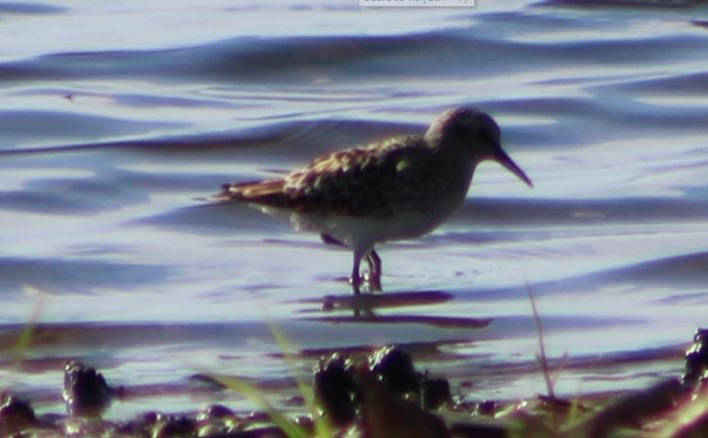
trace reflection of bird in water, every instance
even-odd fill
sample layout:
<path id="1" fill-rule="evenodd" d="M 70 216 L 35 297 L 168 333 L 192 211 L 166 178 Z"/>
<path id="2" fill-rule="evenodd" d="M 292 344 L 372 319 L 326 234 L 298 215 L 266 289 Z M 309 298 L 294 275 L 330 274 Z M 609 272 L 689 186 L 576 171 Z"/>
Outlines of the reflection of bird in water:
<path id="1" fill-rule="evenodd" d="M 498 162 L 532 187 L 532 182 L 501 148 L 500 129 L 492 117 L 476 108 L 462 107 L 442 114 L 422 136 L 395 137 L 382 142 L 323 155 L 304 167 L 293 171 L 283 177 L 252 182 L 225 184 L 216 198 L 225 201 L 240 201 L 259 205 L 267 213 L 287 216 L 297 230 L 319 232 L 325 241 L 341 243 L 353 249 L 352 289 L 358 295 L 361 286 L 360 263 L 364 257 L 369 265 L 368 283 L 371 291 L 381 290 L 382 261 L 374 249 L 378 242 L 417 238 L 432 231 L 443 222 L 464 200 L 477 165 L 486 159 Z"/>

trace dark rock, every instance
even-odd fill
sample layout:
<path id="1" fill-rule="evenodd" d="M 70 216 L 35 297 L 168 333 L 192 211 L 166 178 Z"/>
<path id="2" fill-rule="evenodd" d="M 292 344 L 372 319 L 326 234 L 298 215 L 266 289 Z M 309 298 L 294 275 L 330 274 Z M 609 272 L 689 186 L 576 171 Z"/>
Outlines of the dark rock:
<path id="1" fill-rule="evenodd" d="M 234 418 L 236 417 L 233 411 L 232 411 L 227 407 L 223 405 L 219 404 L 213 404 L 208 407 L 201 413 L 199 415 L 198 419 L 201 421 L 212 419 Z"/>
<path id="2" fill-rule="evenodd" d="M 36 427 L 38 423 L 38 421 L 32 408 L 29 403 L 10 394 L 0 394 L 0 436 L 8 436 L 26 429 Z"/>
<path id="3" fill-rule="evenodd" d="M 497 405 L 495 401 L 491 400 L 484 400 L 479 402 L 477 406 L 477 414 L 485 416 L 494 416 L 497 409 Z"/>
<path id="4" fill-rule="evenodd" d="M 342 426 L 351 423 L 356 417 L 356 409 L 359 390 L 354 378 L 351 361 L 336 353 L 331 356 L 320 361 L 314 370 L 314 388 L 315 394 L 325 414 L 335 425 Z"/>
<path id="5" fill-rule="evenodd" d="M 157 438 L 180 437 L 191 438 L 197 435 L 196 421 L 190 418 L 183 416 L 164 416 L 157 424 L 153 432 L 152 436 Z"/>
<path id="6" fill-rule="evenodd" d="M 151 436 L 151 431 L 154 426 L 161 417 L 161 414 L 153 411 L 149 411 L 141 414 L 136 418 L 121 425 L 116 428 L 116 432 L 120 434 L 139 437 L 147 436 Z"/>
<path id="7" fill-rule="evenodd" d="M 430 378 L 426 376 L 421 380 L 421 393 L 422 405 L 424 409 L 436 409 L 445 404 L 451 402 L 451 396 L 450 385 L 447 379 L 441 378 Z"/>
<path id="8" fill-rule="evenodd" d="M 685 360 L 685 371 L 681 381 L 685 389 L 692 389 L 705 384 L 708 372 L 708 329 L 699 328 L 694 336 L 694 342 L 690 348 L 686 351 Z"/>
<path id="9" fill-rule="evenodd" d="M 75 415 L 98 415 L 109 405 L 113 395 L 117 394 L 117 391 L 109 387 L 104 377 L 93 368 L 88 367 L 77 361 L 70 360 L 66 363 L 64 377 L 63 398 L 70 414 Z"/>
<path id="10" fill-rule="evenodd" d="M 370 369 L 374 374 L 378 375 L 381 379 L 392 392 L 399 395 L 403 395 L 411 392 L 417 394 L 419 393 L 419 378 L 415 371 L 411 356 L 400 348 L 393 346 L 387 346 L 376 351 L 369 357 L 369 365 Z"/>
<path id="11" fill-rule="evenodd" d="M 481 423 L 477 424 L 473 423 L 459 423 L 451 426 L 450 431 L 451 436 L 458 438 L 507 438 L 513 436 L 505 426 L 498 424 L 485 424 Z"/>
<path id="12" fill-rule="evenodd" d="M 380 380 L 379 376 L 374 374 L 369 369 L 358 369 L 356 377 L 362 389 L 361 426 L 363 436 L 375 438 L 382 437 L 431 438 L 429 437 L 444 438 L 450 436 L 445 421 L 440 417 L 424 410 L 416 403 L 403 399 L 400 395 L 393 392 Z"/>
<path id="13" fill-rule="evenodd" d="M 226 434 L 220 435 L 211 435 L 207 438 L 289 438 L 280 428 L 272 426 L 274 427 L 264 427 L 245 431 L 231 432 Z"/>

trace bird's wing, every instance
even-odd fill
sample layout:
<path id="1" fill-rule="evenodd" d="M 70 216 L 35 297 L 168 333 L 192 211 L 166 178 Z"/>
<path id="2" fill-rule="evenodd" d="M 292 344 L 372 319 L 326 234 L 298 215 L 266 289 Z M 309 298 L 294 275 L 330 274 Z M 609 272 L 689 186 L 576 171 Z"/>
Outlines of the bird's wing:
<path id="1" fill-rule="evenodd" d="M 355 216 L 375 214 L 383 216 L 391 213 L 386 209 L 392 202 L 406 202 L 408 198 L 414 199 L 418 194 L 421 180 L 426 178 L 432 165 L 433 151 L 421 137 L 399 137 L 365 147 L 354 148 L 321 156 L 313 160 L 310 164 L 283 177 L 252 182 L 225 184 L 216 198 L 222 200 L 237 200 L 275 207 L 289 208 L 301 212 L 324 212 Z"/>
<path id="2" fill-rule="evenodd" d="M 414 197 L 420 180 L 429 170 L 434 152 L 421 137 L 400 137 L 367 147 L 355 148 L 330 154 L 317 159 L 303 169 L 297 170 L 286 176 L 283 191 L 291 200 L 291 208 L 305 212 L 323 211 L 352 216 L 373 215 L 385 216 L 391 213 L 387 208 L 397 202 L 405 202 L 407 198 Z"/>

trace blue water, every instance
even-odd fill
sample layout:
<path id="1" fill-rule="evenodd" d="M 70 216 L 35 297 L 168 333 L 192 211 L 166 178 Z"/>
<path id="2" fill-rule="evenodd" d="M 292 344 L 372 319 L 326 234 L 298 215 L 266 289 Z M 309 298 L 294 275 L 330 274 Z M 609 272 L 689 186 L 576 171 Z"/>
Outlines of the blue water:
<path id="1" fill-rule="evenodd" d="M 553 358 L 568 356 L 556 379 L 561 394 L 632 388 L 681 372 L 681 354 L 696 328 L 708 320 L 708 6 L 689 1 L 580 2 L 483 1 L 468 9 L 359 9 L 354 2 L 165 1 L 0 3 L 0 296 L 0 337 L 6 364 L 0 369 L 0 386 L 23 394 L 47 412 L 61 411 L 58 398 L 63 358 L 76 357 L 101 368 L 111 382 L 188 387 L 187 375 L 215 370 L 265 380 L 280 376 L 289 368 L 271 355 L 280 351 L 265 322 L 280 328 L 298 349 L 322 349 L 396 343 L 437 347 L 439 355 L 427 356 L 420 366 L 475 383 L 467 398 L 517 398 L 546 390 L 534 360 L 538 344 L 525 283 L 533 293 L 546 329 L 546 348 Z M 444 292 L 445 300 L 376 309 L 377 321 L 351 321 L 351 311 L 321 311 L 323 296 L 349 296 L 350 253 L 320 243 L 317 236 L 296 233 L 285 223 L 246 206 L 208 206 L 203 200 L 225 182 L 268 177 L 303 164 L 318 154 L 395 135 L 421 133 L 443 109 L 473 104 L 491 113 L 502 127 L 505 148 L 536 184 L 532 191 L 498 165 L 482 164 L 463 207 L 442 227 L 426 238 L 382 246 L 385 294 Z M 56 367 L 13 367 L 14 334 L 32 323 L 41 334 L 23 355 L 28 360 L 57 360 Z M 158 399 L 168 409 L 196 409 L 214 399 L 184 396 Z M 113 406 L 108 415 L 118 417 L 155 405 L 147 396 Z M 433 324 L 453 318 L 491 321 L 486 328 Z M 303 373 L 313 364 L 311 358 L 301 363 Z M 621 358 L 637 358 L 630 368 Z"/>

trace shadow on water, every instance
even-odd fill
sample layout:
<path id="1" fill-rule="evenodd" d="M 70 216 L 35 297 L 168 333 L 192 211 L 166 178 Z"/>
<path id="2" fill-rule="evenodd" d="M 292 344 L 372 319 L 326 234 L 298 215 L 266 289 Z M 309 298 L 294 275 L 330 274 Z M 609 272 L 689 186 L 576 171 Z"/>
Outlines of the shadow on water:
<path id="1" fill-rule="evenodd" d="M 423 324 L 438 328 L 473 329 L 485 328 L 491 323 L 492 319 L 481 319 L 458 317 L 426 316 L 424 315 L 392 315 L 378 316 L 364 310 L 360 310 L 355 309 L 352 316 L 329 316 L 305 318 L 306 320 L 339 324 L 344 323 L 373 324 Z"/>
<path id="2" fill-rule="evenodd" d="M 321 298 L 310 298 L 297 300 L 296 302 L 306 304 L 315 304 L 319 306 L 319 309 L 301 309 L 303 313 L 318 311 L 329 311 L 346 309 L 363 308 L 373 309 L 383 308 L 416 306 L 443 303 L 453 299 L 454 295 L 441 291 L 412 291 L 408 292 L 383 293 L 379 294 L 365 293 L 357 296 L 352 294 L 346 295 L 328 295 Z"/>
<path id="3" fill-rule="evenodd" d="M 381 309 L 395 309 L 414 306 L 427 306 L 444 303 L 453 299 L 453 295 L 440 291 L 414 291 L 410 292 L 398 292 L 379 294 L 363 293 L 359 295 L 350 295 L 338 296 L 328 295 L 322 298 L 297 300 L 301 304 L 317 304 L 318 308 L 311 308 L 299 309 L 300 313 L 312 313 L 316 312 L 329 313 L 351 310 L 352 315 L 331 315 L 307 317 L 302 319 L 312 321 L 334 323 L 381 324 L 422 324 L 440 328 L 454 328 L 458 329 L 467 328 L 483 328 L 489 325 L 491 319 L 440 316 L 430 316 L 419 314 L 376 315 L 375 311 Z"/>

